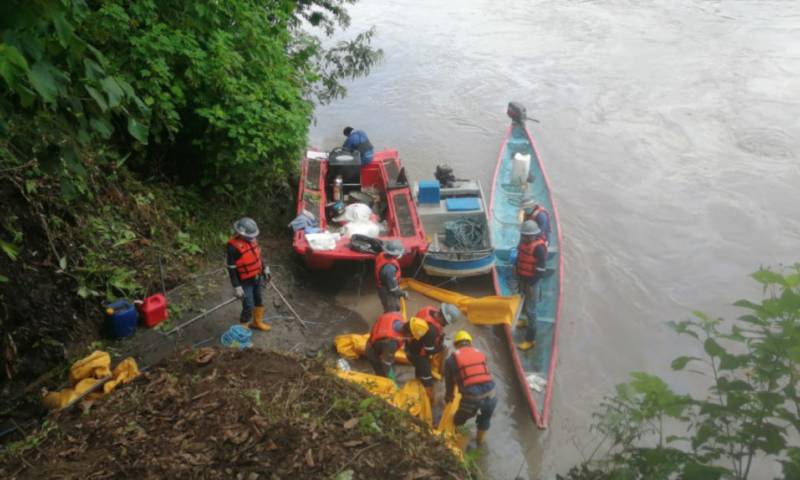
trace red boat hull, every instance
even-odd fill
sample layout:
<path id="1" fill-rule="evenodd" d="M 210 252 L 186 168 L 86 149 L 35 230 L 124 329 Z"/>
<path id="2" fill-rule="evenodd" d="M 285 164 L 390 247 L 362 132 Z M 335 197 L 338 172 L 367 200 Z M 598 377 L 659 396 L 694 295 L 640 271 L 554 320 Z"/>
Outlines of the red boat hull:
<path id="1" fill-rule="evenodd" d="M 375 152 L 373 162 L 361 168 L 361 185 L 372 187 L 378 190 L 386 201 L 387 207 L 385 218 L 390 230 L 388 236 L 378 237 L 384 241 L 399 239 L 404 245 L 406 252 L 400 260 L 401 267 L 407 267 L 413 264 L 418 255 L 426 253 L 428 244 L 423 228 L 418 216 L 409 186 L 390 185 L 390 180 L 402 167 L 397 150 L 384 150 Z M 306 210 L 312 213 L 319 221 L 321 230 L 328 229 L 325 207 L 328 202 L 325 181 L 328 166 L 326 160 L 310 160 L 306 157 L 302 161 L 297 203 L 297 215 Z M 374 255 L 353 250 L 349 246 L 349 239 L 341 238 L 333 250 L 315 250 L 311 248 L 305 236 L 305 232 L 301 230 L 294 233 L 293 249 L 310 269 L 321 270 L 333 268 L 337 262 L 348 261 L 370 261 L 374 259 Z M 319 170 L 309 168 L 311 161 L 318 162 Z"/>

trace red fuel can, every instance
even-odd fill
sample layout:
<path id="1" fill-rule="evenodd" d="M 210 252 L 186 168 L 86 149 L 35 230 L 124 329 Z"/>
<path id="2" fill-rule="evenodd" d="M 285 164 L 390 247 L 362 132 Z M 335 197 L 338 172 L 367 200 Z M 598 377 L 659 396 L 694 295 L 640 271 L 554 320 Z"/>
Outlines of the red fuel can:
<path id="1" fill-rule="evenodd" d="M 146 327 L 151 328 L 157 325 L 168 317 L 167 304 L 167 300 L 163 294 L 159 293 L 145 298 L 140 307 L 140 311 L 143 322 Z"/>

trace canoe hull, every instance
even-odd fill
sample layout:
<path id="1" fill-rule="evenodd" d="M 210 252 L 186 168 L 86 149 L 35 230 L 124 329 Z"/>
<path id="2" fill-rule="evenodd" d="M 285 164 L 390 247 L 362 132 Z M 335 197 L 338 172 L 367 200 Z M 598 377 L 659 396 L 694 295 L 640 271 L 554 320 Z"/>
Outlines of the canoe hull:
<path id="1" fill-rule="evenodd" d="M 562 239 L 557 210 L 551 194 L 550 183 L 530 133 L 524 125 L 513 123 L 508 129 L 499 153 L 495 171 L 489 213 L 497 259 L 492 273 L 495 290 L 498 295 L 508 295 L 516 292 L 516 281 L 510 261 L 511 252 L 519 242 L 519 200 L 523 197 L 532 197 L 551 213 L 551 231 L 546 274 L 539 284 L 539 297 L 537 303 L 537 328 L 536 347 L 527 351 L 520 350 L 517 345 L 524 335 L 524 329 L 515 328 L 521 320 L 527 320 L 523 310 L 511 326 L 505 325 L 504 330 L 519 384 L 535 424 L 540 428 L 547 428 L 549 418 L 557 355 L 558 324 L 561 316 L 563 271 L 563 262 L 561 252 Z M 513 156 L 515 152 L 531 154 L 530 167 L 533 181 L 517 183 L 513 181 Z M 547 381 L 542 389 L 538 384 L 531 388 L 531 380 Z"/>

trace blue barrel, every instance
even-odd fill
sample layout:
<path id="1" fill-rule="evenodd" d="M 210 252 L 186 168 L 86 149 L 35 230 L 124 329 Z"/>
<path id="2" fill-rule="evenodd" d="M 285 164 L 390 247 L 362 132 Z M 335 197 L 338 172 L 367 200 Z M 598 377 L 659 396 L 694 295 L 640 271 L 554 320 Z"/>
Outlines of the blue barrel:
<path id="1" fill-rule="evenodd" d="M 125 300 L 120 299 L 106 305 L 108 311 L 111 324 L 111 330 L 114 336 L 118 338 L 128 337 L 134 334 L 136 330 L 138 322 L 138 314 L 134 305 Z M 113 309 L 113 313 L 109 312 Z"/>

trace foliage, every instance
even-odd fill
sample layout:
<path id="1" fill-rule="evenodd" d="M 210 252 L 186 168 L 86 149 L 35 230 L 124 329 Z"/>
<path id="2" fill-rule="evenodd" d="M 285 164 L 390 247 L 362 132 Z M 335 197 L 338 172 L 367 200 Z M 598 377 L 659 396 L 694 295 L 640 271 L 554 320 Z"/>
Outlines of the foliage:
<path id="1" fill-rule="evenodd" d="M 286 226 L 281 216 L 290 209 L 291 187 L 288 181 L 304 144 L 315 101 L 329 101 L 346 93 L 339 81 L 367 73 L 381 55 L 369 46 L 375 31 L 368 31 L 327 48 L 319 36 L 328 37 L 349 25 L 348 7 L 355 0 L 228 0 L 221 2 L 188 2 L 180 0 L 7 0 L 0 3 L 0 197 L 4 208 L 0 233 L 0 326 L 6 335 L 0 342 L 0 360 L 9 379 L 24 356 L 45 359 L 35 347 L 48 338 L 66 341 L 79 323 L 95 317 L 100 297 L 135 296 L 160 289 L 158 259 L 163 257 L 168 285 L 175 282 L 199 254 L 213 251 L 209 246 L 227 232 L 231 218 L 242 215 L 259 200 L 259 215 Z M 58 291 L 60 298 L 35 294 Z M 36 312 L 35 323 L 29 320 L 31 310 Z"/>
<path id="2" fill-rule="evenodd" d="M 789 446 L 789 439 L 800 435 L 800 398 L 797 387 L 800 376 L 800 264 L 784 273 L 764 269 L 751 276 L 764 287 L 765 297 L 760 304 L 743 299 L 734 304 L 750 311 L 731 323 L 712 318 L 701 312 L 694 312 L 694 318 L 669 324 L 677 333 L 689 336 L 702 345 L 706 358 L 682 356 L 672 361 L 672 369 L 681 371 L 685 370 L 706 376 L 709 381 L 708 394 L 698 397 L 674 394 L 661 378 L 640 372 L 634 373 L 632 382 L 617 386 L 616 395 L 605 400 L 596 418 L 595 428 L 603 437 L 589 461 L 571 471 L 568 478 L 579 479 L 602 478 L 669 478 L 706 479 L 723 478 L 748 479 L 755 458 L 765 457 L 783 465 L 784 478 L 796 478 L 800 468 L 800 448 Z M 597 461 L 594 456 L 603 443 L 610 445 L 606 455 Z M 687 435 L 666 435 L 686 430 Z"/>

